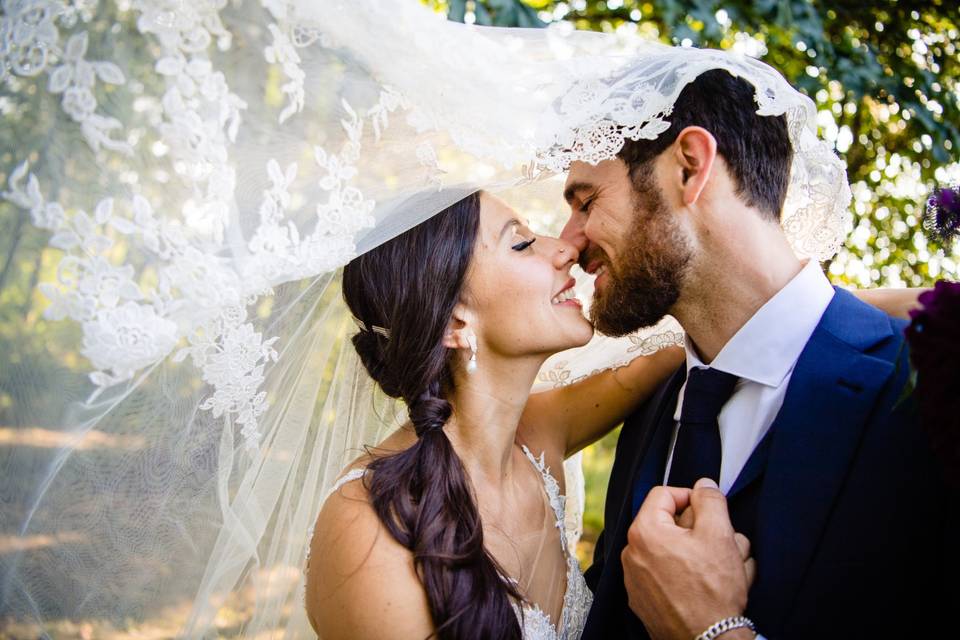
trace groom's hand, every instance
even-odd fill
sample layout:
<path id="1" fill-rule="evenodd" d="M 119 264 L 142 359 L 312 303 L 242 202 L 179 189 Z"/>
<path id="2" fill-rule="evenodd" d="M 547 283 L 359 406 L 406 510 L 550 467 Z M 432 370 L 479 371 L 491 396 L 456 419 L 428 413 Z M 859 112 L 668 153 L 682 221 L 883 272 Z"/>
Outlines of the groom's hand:
<path id="1" fill-rule="evenodd" d="M 744 563 L 744 567 L 748 580 L 748 590 L 753 584 L 755 577 L 756 565 L 754 560 L 750 555 L 751 546 L 748 538 L 743 533 L 735 532 L 734 537 Z M 694 524 L 694 513 L 692 508 L 688 506 L 676 519 L 678 525 L 688 529 L 692 529 Z"/>
<path id="2" fill-rule="evenodd" d="M 746 606 L 750 567 L 744 563 L 750 549 L 745 537 L 739 543 L 729 519 L 725 498 L 712 481 L 700 480 L 693 490 L 668 487 L 656 487 L 650 491 L 628 533 L 628 543 L 621 556 L 630 608 L 644 623 L 651 636 L 657 640 L 668 639 L 689 640 L 721 619 L 742 614 Z M 682 519 L 692 518 L 691 527 L 687 528 L 678 523 L 678 517 L 689 507 L 691 513 Z M 731 631 L 730 640 L 738 636 Z"/>

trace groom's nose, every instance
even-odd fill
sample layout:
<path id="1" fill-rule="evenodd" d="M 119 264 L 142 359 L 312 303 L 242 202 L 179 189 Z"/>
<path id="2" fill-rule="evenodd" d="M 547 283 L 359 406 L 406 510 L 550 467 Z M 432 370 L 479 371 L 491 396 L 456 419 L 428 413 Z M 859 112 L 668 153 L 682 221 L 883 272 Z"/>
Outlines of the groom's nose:
<path id="1" fill-rule="evenodd" d="M 583 254 L 589 243 L 588 239 L 585 233 L 586 219 L 585 215 L 577 212 L 573 212 L 560 233 L 560 239 L 573 245 L 579 253 Z"/>

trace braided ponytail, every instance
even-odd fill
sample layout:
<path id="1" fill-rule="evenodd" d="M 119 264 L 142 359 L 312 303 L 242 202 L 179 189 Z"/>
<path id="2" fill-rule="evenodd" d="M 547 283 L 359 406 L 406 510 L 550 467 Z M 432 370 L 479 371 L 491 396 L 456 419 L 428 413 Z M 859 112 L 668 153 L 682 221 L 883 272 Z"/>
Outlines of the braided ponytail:
<path id="1" fill-rule="evenodd" d="M 451 352 L 441 344 L 462 288 L 479 228 L 479 194 L 475 193 L 407 232 L 352 261 L 344 270 L 343 291 L 349 308 L 367 327 L 380 326 L 389 329 L 389 338 L 369 330 L 360 331 L 352 340 L 367 371 L 388 395 L 404 399 L 418 440 L 405 451 L 377 458 L 369 465 L 365 483 L 374 509 L 393 538 L 413 553 L 414 563 L 424 587 L 438 639 L 493 638 L 521 639 L 521 631 L 509 598 L 522 598 L 514 586 L 503 579 L 501 570 L 484 547 L 480 515 L 466 472 L 443 428 L 453 411 L 444 393 L 452 387 Z"/>

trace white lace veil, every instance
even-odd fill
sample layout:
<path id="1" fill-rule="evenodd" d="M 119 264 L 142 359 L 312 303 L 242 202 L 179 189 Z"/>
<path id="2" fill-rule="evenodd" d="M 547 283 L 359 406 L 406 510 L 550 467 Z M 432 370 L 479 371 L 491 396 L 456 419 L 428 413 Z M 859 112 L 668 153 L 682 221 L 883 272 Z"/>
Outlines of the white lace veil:
<path id="1" fill-rule="evenodd" d="M 0 612 L 13 635 L 98 635 L 156 627 L 177 638 L 209 634 L 298 637 L 310 634 L 298 595 L 309 534 L 323 497 L 344 465 L 404 419 L 403 409 L 374 390 L 347 339 L 356 330 L 340 297 L 338 267 L 480 188 L 500 193 L 542 228 L 559 228 L 564 209 L 556 176 L 573 160 L 613 158 L 625 138 L 654 137 L 664 128 L 673 102 L 686 83 L 708 68 L 725 68 L 755 84 L 760 114 L 787 114 L 796 155 L 783 224 L 799 254 L 830 256 L 842 239 L 849 196 L 843 165 L 816 136 L 814 105 L 763 64 L 736 54 L 684 49 L 589 32 L 477 28 L 451 23 L 412 0 L 119 1 L 4 0 L 0 26 L 0 77 L 5 127 L 33 127 L 38 146 L 4 149 L 2 205 L 49 234 L 38 298 L 44 316 L 29 318 L 29 329 L 44 332 L 50 361 L 0 361 L 17 380 L 0 395 L 3 416 L 0 504 Z M 669 321 L 622 340 L 599 337 L 587 347 L 555 356 L 544 367 L 538 386 L 565 384 L 679 340 L 679 326 Z M 574 538 L 580 522 L 575 498 L 569 525 Z M 574 478 L 567 491 L 582 502 L 582 483 Z"/>

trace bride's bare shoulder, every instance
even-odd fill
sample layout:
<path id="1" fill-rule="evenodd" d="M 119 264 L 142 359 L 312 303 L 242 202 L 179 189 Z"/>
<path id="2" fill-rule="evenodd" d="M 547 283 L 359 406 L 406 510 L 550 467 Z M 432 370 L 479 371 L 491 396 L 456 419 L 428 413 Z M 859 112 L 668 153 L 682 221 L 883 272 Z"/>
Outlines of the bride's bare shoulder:
<path id="1" fill-rule="evenodd" d="M 306 579 L 306 607 L 311 624 L 324 640 L 339 638 L 395 638 L 428 637 L 433 631 L 426 597 L 414 567 L 412 553 L 396 541 L 383 525 L 371 504 L 364 482 L 358 479 L 346 482 L 325 501 L 316 523 L 310 546 L 310 556 Z M 362 456 L 350 468 L 358 469 L 364 466 Z M 383 620 L 391 620 L 390 629 L 384 629 Z"/>
<path id="2" fill-rule="evenodd" d="M 412 426 L 408 423 L 403 425 L 392 432 L 375 446 L 368 447 L 344 469 L 340 477 L 343 477 L 350 472 L 366 468 L 374 459 L 402 451 L 406 449 L 416 442 L 417 438 Z"/>

